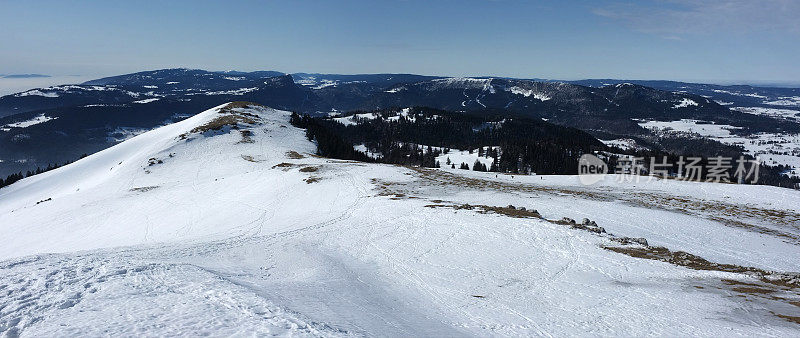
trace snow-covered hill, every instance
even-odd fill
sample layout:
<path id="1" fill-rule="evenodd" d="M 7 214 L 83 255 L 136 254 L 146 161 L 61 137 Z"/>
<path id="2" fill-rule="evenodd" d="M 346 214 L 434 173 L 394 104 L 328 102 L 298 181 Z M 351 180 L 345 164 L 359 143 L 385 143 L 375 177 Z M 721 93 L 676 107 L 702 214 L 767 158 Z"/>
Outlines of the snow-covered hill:
<path id="1" fill-rule="evenodd" d="M 653 180 L 637 182 L 609 174 L 599 185 L 584 186 L 571 176 L 515 176 L 455 169 L 433 170 L 320 158 L 303 131 L 288 124 L 289 113 L 243 102 L 218 106 L 183 121 L 147 132 L 64 167 L 28 178 L 0 190 L 0 336 L 115 335 L 233 335 L 270 334 L 324 336 L 649 335 L 744 335 L 797 336 L 800 332 L 800 281 L 794 273 L 800 269 L 800 192 L 772 187 Z"/>

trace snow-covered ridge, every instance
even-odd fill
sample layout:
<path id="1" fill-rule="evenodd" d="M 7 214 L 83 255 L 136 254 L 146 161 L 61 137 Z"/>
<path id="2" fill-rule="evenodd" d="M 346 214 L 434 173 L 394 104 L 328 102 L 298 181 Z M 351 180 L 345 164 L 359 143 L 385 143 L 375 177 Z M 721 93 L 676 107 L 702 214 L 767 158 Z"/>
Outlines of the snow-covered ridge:
<path id="1" fill-rule="evenodd" d="M 13 95 L 17 97 L 32 96 L 39 96 L 52 98 L 59 97 L 58 93 L 54 91 L 52 91 L 33 89 L 35 90 L 29 90 L 21 93 L 15 94 Z"/>
<path id="2" fill-rule="evenodd" d="M 548 95 L 543 93 L 535 92 L 531 89 L 524 89 L 520 87 L 516 86 L 512 86 L 507 89 L 512 93 L 518 95 L 522 95 L 526 97 L 532 96 L 537 99 L 542 101 L 546 101 L 552 98 Z"/>
<path id="3" fill-rule="evenodd" d="M 445 88 L 480 89 L 492 93 L 496 92 L 492 84 L 493 79 L 489 78 L 486 79 L 480 78 L 458 77 L 456 78 L 447 78 L 430 80 L 428 88 L 430 90 L 435 90 Z"/>
<path id="4" fill-rule="evenodd" d="M 462 86 L 468 84 L 483 87 L 483 86 L 491 83 L 492 79 L 490 78 L 481 78 L 459 77 L 450 77 L 452 78 L 434 79 L 430 81 L 433 82 L 440 83 L 446 85 L 451 85 Z"/>
<path id="5" fill-rule="evenodd" d="M 313 76 L 309 76 L 305 77 L 297 77 L 294 82 L 303 86 L 310 87 L 313 89 L 321 89 L 329 87 L 335 87 L 339 85 L 348 84 L 362 83 L 366 83 L 367 81 L 356 80 L 354 81 L 344 81 L 325 79 L 318 79 Z"/>
<path id="6" fill-rule="evenodd" d="M 252 87 L 248 88 L 241 88 L 233 90 L 220 91 L 206 92 L 194 94 L 187 94 L 190 95 L 196 95 L 200 94 L 207 95 L 243 95 L 247 93 L 253 92 L 259 89 L 258 87 Z"/>
<path id="7" fill-rule="evenodd" d="M 61 85 L 57 86 L 28 90 L 20 93 L 12 94 L 16 97 L 35 96 L 39 96 L 51 98 L 57 98 L 64 94 L 93 91 L 118 91 L 132 97 L 139 97 L 141 93 L 121 89 L 113 85 L 100 86 L 96 85 Z"/>
<path id="8" fill-rule="evenodd" d="M 289 113 L 255 105 L 227 109 L 230 104 L 223 104 L 176 123 L 164 126 L 133 137 L 124 142 L 87 157 L 67 166 L 25 179 L 9 187 L 0 190 L 0 214 L 10 211 L 44 195 L 56 198 L 100 186 L 106 182 L 113 181 L 121 175 L 127 176 L 142 170 L 142 165 L 148 163 L 148 159 L 167 153 L 172 149 L 187 147 L 186 141 L 200 137 L 204 139 L 205 131 L 219 128 L 214 123 L 224 117 L 242 112 L 262 118 L 257 123 L 276 123 L 287 124 Z M 229 127 L 239 125 L 239 121 L 228 122 L 223 120 L 219 127 Z M 196 147 L 205 142 L 197 142 Z M 36 121 L 49 119 L 43 117 Z M 299 148 L 309 150 L 308 146 Z M 8 196 L 15 196 L 15 198 L 3 198 Z"/>
<path id="9" fill-rule="evenodd" d="M 635 87 L 636 85 L 632 83 L 626 82 L 624 83 L 613 84 L 607 83 L 603 83 L 602 86 L 605 87 L 613 87 L 617 88 L 628 87 Z"/>

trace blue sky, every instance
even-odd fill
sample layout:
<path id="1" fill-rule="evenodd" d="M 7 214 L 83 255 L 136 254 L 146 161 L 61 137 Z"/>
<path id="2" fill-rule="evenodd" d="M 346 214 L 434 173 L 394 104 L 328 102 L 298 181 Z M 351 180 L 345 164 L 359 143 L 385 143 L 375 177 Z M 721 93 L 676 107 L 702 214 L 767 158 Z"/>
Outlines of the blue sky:
<path id="1" fill-rule="evenodd" d="M 217 70 L 276 70 L 289 72 L 360 73 L 395 72 L 456 76 L 479 75 L 566 79 L 597 78 L 663 79 L 731 83 L 800 83 L 800 0 L 728 0 L 574 1 L 298 1 L 0 1 L 0 73 L 41 73 L 59 75 L 107 75 L 169 67 L 184 67 Z"/>

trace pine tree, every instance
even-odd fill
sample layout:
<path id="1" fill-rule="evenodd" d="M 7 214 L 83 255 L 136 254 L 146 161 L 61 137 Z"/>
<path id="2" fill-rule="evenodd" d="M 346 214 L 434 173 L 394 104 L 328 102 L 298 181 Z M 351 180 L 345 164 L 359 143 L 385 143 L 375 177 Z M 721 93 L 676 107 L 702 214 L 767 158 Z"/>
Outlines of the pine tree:
<path id="1" fill-rule="evenodd" d="M 497 164 L 497 160 L 494 160 L 491 164 L 490 168 L 487 170 L 493 172 L 497 172 L 498 170 Z"/>

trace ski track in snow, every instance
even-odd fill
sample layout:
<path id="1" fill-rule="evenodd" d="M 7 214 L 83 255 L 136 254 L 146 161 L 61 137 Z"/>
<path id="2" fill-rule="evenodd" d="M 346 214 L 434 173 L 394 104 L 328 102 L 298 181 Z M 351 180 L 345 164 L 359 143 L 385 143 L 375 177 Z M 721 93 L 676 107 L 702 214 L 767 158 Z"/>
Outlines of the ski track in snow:
<path id="1" fill-rule="evenodd" d="M 720 282 L 723 278 L 752 282 L 748 276 L 714 271 L 700 271 L 614 253 L 601 248 L 609 239 L 542 220 L 428 206 L 439 203 L 503 206 L 510 204 L 536 209 L 547 219 L 588 217 L 618 236 L 645 237 L 652 243 L 696 254 L 713 261 L 784 271 L 800 271 L 800 246 L 778 235 L 723 224 L 693 205 L 661 205 L 681 197 L 716 205 L 799 213 L 797 191 L 765 187 L 666 181 L 627 183 L 608 179 L 592 187 L 583 187 L 571 176 L 515 176 L 451 169 L 423 171 L 388 165 L 358 163 L 313 157 L 314 145 L 306 140 L 303 131 L 288 125 L 288 113 L 264 108 L 246 110 L 259 116 L 258 124 L 239 126 L 252 132 L 250 144 L 234 129 L 191 134 L 191 130 L 218 117 L 219 106 L 181 122 L 145 133 L 70 165 L 26 179 L 0 191 L 0 238 L 11 238 L 0 249 L 0 333 L 8 336 L 119 335 L 479 336 L 556 335 L 605 335 L 796 336 L 800 327 L 769 312 L 798 317 L 799 308 L 748 295 L 743 298 Z M 797 224 L 752 217 L 743 220 L 768 229 L 798 235 Z M 477 186 L 459 186 L 452 177 L 476 180 Z M 286 155 L 290 150 L 304 154 L 302 158 Z"/>

